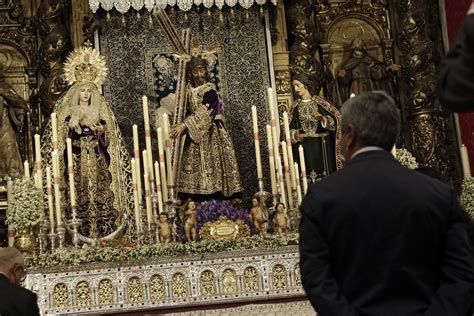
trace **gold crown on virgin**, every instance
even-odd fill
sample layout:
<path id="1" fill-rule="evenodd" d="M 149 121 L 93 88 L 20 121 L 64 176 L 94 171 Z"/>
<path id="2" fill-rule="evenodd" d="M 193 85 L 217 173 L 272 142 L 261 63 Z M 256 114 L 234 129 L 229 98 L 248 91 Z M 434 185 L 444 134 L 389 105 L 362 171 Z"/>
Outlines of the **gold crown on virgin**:
<path id="1" fill-rule="evenodd" d="M 106 66 L 105 58 L 99 54 L 99 52 L 93 48 L 90 42 L 86 42 L 83 47 L 77 48 L 68 56 L 64 65 L 64 71 L 67 82 L 71 85 L 77 82 L 90 82 L 98 86 L 102 85 L 105 81 L 108 69 Z"/>

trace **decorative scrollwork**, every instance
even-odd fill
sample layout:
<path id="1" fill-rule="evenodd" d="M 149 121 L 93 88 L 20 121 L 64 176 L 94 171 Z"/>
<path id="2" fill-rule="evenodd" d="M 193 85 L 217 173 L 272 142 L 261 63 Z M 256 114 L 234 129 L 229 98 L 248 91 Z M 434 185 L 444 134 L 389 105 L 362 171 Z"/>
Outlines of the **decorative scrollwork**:
<path id="1" fill-rule="evenodd" d="M 143 297 L 143 288 L 141 280 L 137 277 L 133 277 L 129 279 L 128 284 L 128 300 L 131 302 L 138 302 L 142 301 Z"/>
<path id="2" fill-rule="evenodd" d="M 273 267 L 272 272 L 272 280 L 273 288 L 277 290 L 287 289 L 288 285 L 288 279 L 287 272 L 284 266 L 280 264 L 278 264 Z"/>
<path id="3" fill-rule="evenodd" d="M 200 281 L 200 289 L 201 295 L 207 296 L 216 294 L 215 281 L 215 277 L 213 272 L 208 270 L 206 270 L 201 274 Z"/>
<path id="4" fill-rule="evenodd" d="M 302 285 L 301 278 L 301 274 L 299 265 L 297 262 L 294 267 L 294 279 L 295 285 L 301 287 Z"/>
<path id="5" fill-rule="evenodd" d="M 259 290 L 259 275 L 257 271 L 254 267 L 247 267 L 244 271 L 244 288 L 246 292 L 254 292 Z"/>
<path id="6" fill-rule="evenodd" d="M 158 275 L 153 275 L 150 280 L 150 298 L 153 300 L 161 300 L 165 298 L 165 285 L 162 276 Z"/>
<path id="7" fill-rule="evenodd" d="M 236 272 L 232 269 L 227 269 L 223 271 L 222 278 L 223 292 L 225 293 L 232 294 L 237 292 L 237 277 Z"/>
<path id="8" fill-rule="evenodd" d="M 107 279 L 104 279 L 99 282 L 98 287 L 98 303 L 101 305 L 109 304 L 113 304 L 114 302 L 113 286 L 111 280 Z"/>
<path id="9" fill-rule="evenodd" d="M 91 291 L 89 284 L 85 281 L 81 281 L 77 284 L 76 289 L 76 305 L 79 306 L 88 306 L 92 304 Z"/>
<path id="10" fill-rule="evenodd" d="M 54 286 L 53 295 L 53 306 L 56 308 L 65 308 L 69 306 L 69 293 L 66 284 L 62 283 L 59 283 Z"/>
<path id="11" fill-rule="evenodd" d="M 185 277 L 182 273 L 175 273 L 172 278 L 172 285 L 171 283 L 172 291 L 172 296 L 175 298 L 179 298 L 184 297 L 188 295 L 188 288 L 187 283 L 188 283 Z"/>

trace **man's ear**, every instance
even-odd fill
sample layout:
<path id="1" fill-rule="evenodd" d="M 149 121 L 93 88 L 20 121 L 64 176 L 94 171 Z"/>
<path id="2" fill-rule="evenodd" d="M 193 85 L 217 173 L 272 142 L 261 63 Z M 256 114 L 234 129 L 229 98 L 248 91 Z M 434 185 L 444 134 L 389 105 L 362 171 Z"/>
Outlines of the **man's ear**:
<path id="1" fill-rule="evenodd" d="M 354 126 L 352 124 L 348 124 L 345 135 L 346 137 L 346 145 L 349 149 L 353 149 L 355 147 L 356 143 L 356 134 Z"/>

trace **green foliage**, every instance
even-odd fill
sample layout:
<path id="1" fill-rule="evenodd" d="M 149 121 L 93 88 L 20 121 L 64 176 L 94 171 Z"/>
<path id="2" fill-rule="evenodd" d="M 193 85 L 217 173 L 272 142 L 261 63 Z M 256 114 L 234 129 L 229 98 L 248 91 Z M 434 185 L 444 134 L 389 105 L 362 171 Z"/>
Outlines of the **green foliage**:
<path id="1" fill-rule="evenodd" d="M 263 236 L 257 235 L 249 238 L 206 241 L 193 242 L 184 244 L 180 243 L 145 245 L 138 247 L 86 247 L 81 249 L 71 248 L 51 253 L 45 253 L 38 255 L 26 256 L 25 261 L 28 268 L 46 268 L 64 265 L 80 265 L 89 263 L 108 262 L 137 262 L 162 258 L 167 257 L 184 255 L 216 253 L 228 251 L 235 251 L 259 249 L 263 250 L 268 249 L 275 249 L 281 247 L 298 244 L 298 234 L 293 233 L 284 235 L 271 235 Z"/>

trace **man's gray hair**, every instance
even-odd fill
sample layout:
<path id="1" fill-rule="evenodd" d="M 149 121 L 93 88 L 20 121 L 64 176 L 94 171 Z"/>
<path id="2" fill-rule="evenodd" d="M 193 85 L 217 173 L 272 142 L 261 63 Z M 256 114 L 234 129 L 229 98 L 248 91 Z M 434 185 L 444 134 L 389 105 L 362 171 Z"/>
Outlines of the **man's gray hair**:
<path id="1" fill-rule="evenodd" d="M 377 146 L 390 151 L 395 143 L 399 133 L 400 127 L 400 112 L 396 105 L 395 101 L 386 93 L 382 91 L 372 91 L 374 92 L 364 93 L 350 99 L 344 103 L 341 109 L 342 118 L 341 127 L 343 135 L 347 130 L 348 125 L 353 125 L 355 132 L 356 145 L 363 146 Z"/>
<path id="2" fill-rule="evenodd" d="M 24 260 L 21 252 L 17 249 L 13 247 L 4 247 L 0 248 L 0 267 L 11 267 L 17 263 L 17 264 L 22 265 L 24 264 Z"/>

